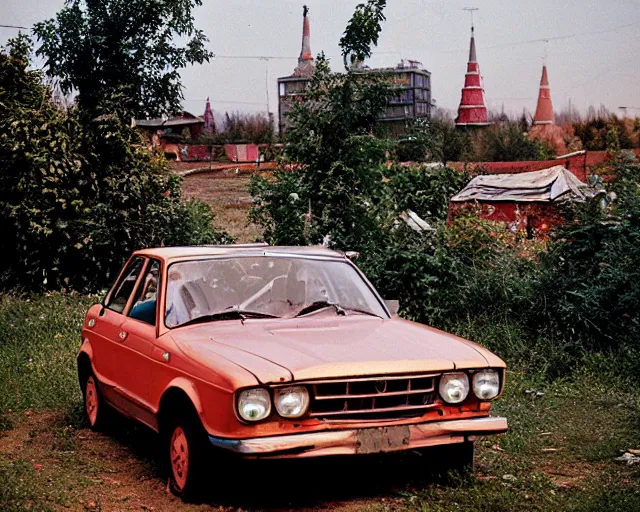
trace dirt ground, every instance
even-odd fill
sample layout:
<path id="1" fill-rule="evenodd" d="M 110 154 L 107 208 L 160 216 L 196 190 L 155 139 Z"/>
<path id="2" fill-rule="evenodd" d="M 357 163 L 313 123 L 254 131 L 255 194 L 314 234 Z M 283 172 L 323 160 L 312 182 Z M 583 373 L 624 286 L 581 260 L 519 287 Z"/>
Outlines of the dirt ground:
<path id="1" fill-rule="evenodd" d="M 248 215 L 252 202 L 248 189 L 251 177 L 253 171 L 232 167 L 226 169 L 188 175 L 183 178 L 182 188 L 185 197 L 198 199 L 210 205 L 216 216 L 215 227 L 225 231 L 236 237 L 239 243 L 253 242 L 261 237 L 261 231 L 257 226 L 249 222 Z"/>
<path id="2" fill-rule="evenodd" d="M 431 471 L 445 460 L 446 453 L 429 452 L 342 459 L 330 458 L 303 460 L 230 462 L 212 454 L 208 477 L 210 482 L 197 503 L 186 504 L 169 492 L 165 473 L 159 462 L 157 436 L 148 429 L 121 418 L 105 433 L 95 433 L 86 427 L 78 405 L 69 413 L 62 409 L 34 412 L 30 410 L 4 415 L 0 433 L 0 509 L 4 512 L 41 511 L 154 511 L 199 512 L 243 510 L 338 512 L 405 510 L 416 511 L 462 511 L 509 512 L 516 509 L 536 511 L 604 511 L 635 510 L 634 488 L 637 471 L 599 460 L 575 460 L 565 451 L 568 447 L 535 449 L 536 455 L 510 454 L 500 447 L 500 438 L 487 439 L 477 444 L 474 476 L 467 480 L 444 481 Z M 555 438 L 554 446 L 563 445 L 562 438 Z M 539 439 L 545 446 L 547 437 L 544 432 Z M 621 486 L 625 489 L 622 495 L 614 490 Z"/>
<path id="3" fill-rule="evenodd" d="M 323 510 L 342 511 L 403 509 L 406 500 L 395 493 L 410 488 L 417 462 L 399 458 L 349 460 L 335 459 L 313 463 L 306 461 L 243 462 L 236 466 L 211 460 L 211 485 L 198 504 L 186 504 L 169 493 L 157 456 L 158 438 L 153 432 L 122 419 L 106 433 L 96 433 L 87 428 L 74 428 L 67 414 L 56 410 L 41 412 L 26 411 L 12 416 L 13 429 L 0 433 L 0 476 L 4 476 L 4 489 L 0 489 L 0 503 L 18 503 L 23 507 L 15 510 L 128 511 L 176 511 L 233 510 L 244 508 L 275 510 L 294 510 L 311 511 Z M 232 474 L 233 485 L 225 479 Z"/>

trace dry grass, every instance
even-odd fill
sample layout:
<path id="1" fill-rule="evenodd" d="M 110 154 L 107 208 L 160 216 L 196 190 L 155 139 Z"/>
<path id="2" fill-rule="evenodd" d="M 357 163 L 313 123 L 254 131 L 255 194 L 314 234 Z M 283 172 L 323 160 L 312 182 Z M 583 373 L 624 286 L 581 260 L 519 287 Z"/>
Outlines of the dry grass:
<path id="1" fill-rule="evenodd" d="M 235 237 L 238 242 L 253 242 L 261 239 L 261 232 L 257 226 L 249 222 L 248 216 L 252 201 L 248 188 L 250 181 L 251 173 L 241 170 L 237 175 L 234 169 L 223 170 L 191 175 L 184 178 L 182 186 L 185 197 L 198 199 L 210 205 L 216 216 L 216 228 L 226 231 Z"/>

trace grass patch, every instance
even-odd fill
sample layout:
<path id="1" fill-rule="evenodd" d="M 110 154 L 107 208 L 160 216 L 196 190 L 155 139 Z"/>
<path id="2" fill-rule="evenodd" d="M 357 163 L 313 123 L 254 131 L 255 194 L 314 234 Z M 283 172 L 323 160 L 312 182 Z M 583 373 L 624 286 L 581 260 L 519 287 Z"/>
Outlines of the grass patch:
<path id="1" fill-rule="evenodd" d="M 98 299 L 75 295 L 63 295 L 54 293 L 30 298 L 19 298 L 7 295 L 0 295 L 0 390 L 0 413 L 10 410 L 33 408 L 62 407 L 69 406 L 80 399 L 75 364 L 75 357 L 80 345 L 81 328 L 86 309 Z"/>
<path id="2" fill-rule="evenodd" d="M 521 511 L 587 511 L 640 510 L 640 467 L 627 466 L 613 460 L 624 450 L 640 447 L 640 393 L 628 382 L 606 375 L 595 375 L 588 371 L 580 371 L 570 377 L 549 383 L 540 378 L 522 373 L 509 372 L 505 396 L 494 404 L 493 414 L 507 416 L 510 426 L 509 432 L 500 438 L 487 438 L 480 443 L 474 477 L 458 481 L 455 486 L 429 485 L 406 494 L 408 508 L 424 511 L 443 512 L 465 510 L 503 512 L 513 511 L 515 503 Z"/>
<path id="3" fill-rule="evenodd" d="M 493 405 L 493 414 L 507 416 L 511 428 L 505 436 L 479 441 L 474 475 L 447 485 L 431 481 L 405 479 L 398 485 L 386 482 L 388 465 L 382 465 L 375 473 L 387 487 L 375 488 L 376 496 L 360 496 L 347 510 L 380 509 L 380 495 L 402 508 L 427 512 L 472 511 L 521 511 L 582 512 L 640 510 L 640 465 L 628 466 L 613 460 L 624 450 L 640 448 L 640 391 L 631 379 L 620 378 L 618 369 L 601 356 L 586 359 L 582 367 L 569 376 L 548 381 L 543 366 L 536 373 L 509 370 L 504 396 Z M 100 507 L 100 496 L 107 497 L 102 480 L 112 478 L 130 482 L 131 495 L 146 481 L 148 496 L 158 500 L 167 499 L 153 465 L 153 447 L 144 443 L 149 433 L 140 429 L 123 428 L 105 437 L 88 433 L 82 413 L 75 364 L 84 313 L 95 299 L 73 295 L 52 294 L 30 299 L 0 296 L 0 387 L 0 445 L 6 452 L 0 451 L 0 510 L 18 512 L 25 510 L 47 511 L 86 503 Z M 25 440 L 22 448 L 16 448 L 21 431 Z M 35 470 L 33 465 L 42 462 L 45 469 Z M 126 500 L 129 491 L 123 491 L 119 499 Z M 49 407 L 59 410 L 38 412 Z M 329 489 L 328 496 L 319 499 L 333 499 Z M 179 510 L 199 510 L 186 506 Z"/>

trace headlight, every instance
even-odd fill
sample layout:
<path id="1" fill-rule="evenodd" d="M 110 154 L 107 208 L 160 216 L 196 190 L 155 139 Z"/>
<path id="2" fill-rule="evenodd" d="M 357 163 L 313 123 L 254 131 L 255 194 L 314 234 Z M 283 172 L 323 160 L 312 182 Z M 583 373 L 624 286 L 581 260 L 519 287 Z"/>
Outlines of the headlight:
<path id="1" fill-rule="evenodd" d="M 309 394 L 306 388 L 302 386 L 291 386 L 293 387 L 276 388 L 274 392 L 274 401 L 276 410 L 281 417 L 288 418 L 298 418 L 305 414 L 309 406 Z"/>
<path id="2" fill-rule="evenodd" d="M 439 390 L 441 396 L 447 403 L 456 404 L 465 400 L 469 392 L 469 380 L 466 373 L 461 372 L 457 373 L 448 373 L 441 376 Z"/>
<path id="3" fill-rule="evenodd" d="M 473 389 L 476 396 L 482 400 L 489 400 L 495 398 L 498 394 L 500 390 L 500 378 L 499 373 L 495 370 L 488 369 L 477 372 L 473 377 Z"/>
<path id="4" fill-rule="evenodd" d="M 237 406 L 238 414 L 243 420 L 251 422 L 259 421 L 268 417 L 271 411 L 271 401 L 269 393 L 266 389 L 256 388 L 242 391 L 238 397 Z"/>

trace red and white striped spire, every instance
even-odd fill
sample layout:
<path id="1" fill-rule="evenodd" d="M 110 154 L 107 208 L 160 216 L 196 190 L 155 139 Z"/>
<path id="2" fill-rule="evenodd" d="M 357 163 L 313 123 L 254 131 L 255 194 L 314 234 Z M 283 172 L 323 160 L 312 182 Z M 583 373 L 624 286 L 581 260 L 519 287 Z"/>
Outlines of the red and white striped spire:
<path id="1" fill-rule="evenodd" d="M 489 125 L 488 116 L 483 86 L 477 56 L 475 41 L 474 27 L 472 22 L 469 58 L 461 100 L 458 111 L 458 116 L 456 120 L 456 125 L 460 127 L 476 127 Z"/>
<path id="2" fill-rule="evenodd" d="M 539 97 L 533 123 L 535 125 L 544 125 L 555 124 L 554 114 L 547 69 L 546 65 L 543 65 L 542 75 L 540 84 Z"/>

